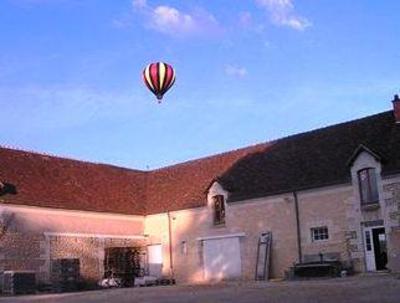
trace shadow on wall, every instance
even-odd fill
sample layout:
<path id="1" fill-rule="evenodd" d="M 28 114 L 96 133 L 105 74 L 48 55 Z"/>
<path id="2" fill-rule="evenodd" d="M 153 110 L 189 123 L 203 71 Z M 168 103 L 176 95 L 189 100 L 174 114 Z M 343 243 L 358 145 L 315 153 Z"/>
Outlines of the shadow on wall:
<path id="1" fill-rule="evenodd" d="M 200 283 L 204 282 L 203 246 L 201 241 L 197 240 L 193 235 L 192 231 L 200 231 L 210 224 L 211 224 L 209 213 L 204 211 L 199 214 L 190 212 L 176 213 L 173 216 L 171 221 L 172 237 L 173 264 L 175 273 L 175 277 L 178 282 L 183 281 L 188 281 L 192 283 Z"/>
<path id="2" fill-rule="evenodd" d="M 2 239 L 6 234 L 9 230 L 13 224 L 15 220 L 15 214 L 11 212 L 7 211 L 4 211 L 0 213 L 0 242 Z"/>
<path id="3" fill-rule="evenodd" d="M 38 273 L 40 272 L 40 267 L 44 264 L 44 260 L 41 257 L 41 243 L 44 239 L 43 235 L 31 234 L 22 232 L 19 225 L 22 220 L 17 214 L 10 211 L 3 207 L 0 207 L 2 209 L 0 213 L 0 223 L 1 227 L 0 240 L 0 271 L 10 270 L 13 271 L 34 271 Z"/>

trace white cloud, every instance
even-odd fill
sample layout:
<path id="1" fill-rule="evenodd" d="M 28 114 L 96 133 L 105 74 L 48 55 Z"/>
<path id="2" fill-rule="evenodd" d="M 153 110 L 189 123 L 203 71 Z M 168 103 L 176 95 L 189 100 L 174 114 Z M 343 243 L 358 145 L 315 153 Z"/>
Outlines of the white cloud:
<path id="1" fill-rule="evenodd" d="M 195 32 L 199 30 L 197 22 L 193 16 L 181 12 L 175 8 L 166 6 L 157 6 L 152 12 L 150 21 L 150 25 L 153 29 L 164 33 L 173 35 L 191 33 Z"/>
<path id="2" fill-rule="evenodd" d="M 270 17 L 272 23 L 279 26 L 284 26 L 289 27 L 295 30 L 302 31 L 313 24 L 305 17 L 299 15 L 295 12 L 295 8 L 292 0 L 256 0 L 256 3 L 261 7 L 265 9 Z"/>
<path id="3" fill-rule="evenodd" d="M 202 35 L 217 34 L 222 31 L 217 19 L 210 13 L 204 10 L 199 8 L 189 12 L 185 12 L 175 7 L 165 5 L 161 5 L 153 7 L 149 5 L 146 0 L 133 0 L 132 5 L 135 11 L 140 13 L 145 19 L 145 26 L 150 29 L 164 34 L 177 37 L 196 36 Z"/>
<path id="4" fill-rule="evenodd" d="M 235 77 L 242 78 L 246 76 L 247 76 L 248 72 L 246 68 L 233 65 L 226 65 L 225 68 L 225 74 L 229 76 Z"/>

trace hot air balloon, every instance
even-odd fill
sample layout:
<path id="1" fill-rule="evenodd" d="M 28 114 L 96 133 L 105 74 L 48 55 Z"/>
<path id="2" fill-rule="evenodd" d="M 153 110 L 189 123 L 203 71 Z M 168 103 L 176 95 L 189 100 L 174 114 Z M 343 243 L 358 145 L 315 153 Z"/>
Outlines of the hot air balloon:
<path id="1" fill-rule="evenodd" d="M 157 63 L 152 63 L 146 66 L 146 67 L 143 71 L 143 78 L 144 82 L 149 90 L 157 97 L 159 103 L 161 103 L 164 94 L 171 88 L 175 81 L 175 73 L 174 69 L 170 65 L 163 62 L 155 62 Z"/>

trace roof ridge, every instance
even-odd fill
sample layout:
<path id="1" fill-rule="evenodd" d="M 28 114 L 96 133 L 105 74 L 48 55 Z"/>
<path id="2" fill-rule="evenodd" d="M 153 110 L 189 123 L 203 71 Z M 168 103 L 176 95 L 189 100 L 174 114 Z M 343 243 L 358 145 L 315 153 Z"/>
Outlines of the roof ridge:
<path id="1" fill-rule="evenodd" d="M 378 116 L 386 114 L 387 114 L 394 111 L 392 110 L 388 110 L 390 111 L 386 111 L 366 116 L 347 121 L 337 123 L 316 128 L 310 130 L 289 135 L 278 138 L 276 138 L 272 140 L 269 140 L 265 143 L 270 143 L 282 140 L 290 139 L 294 137 L 298 137 L 321 131 L 327 130 L 328 129 L 346 125 L 347 124 L 351 124 L 360 121 L 365 120 Z"/>
<path id="2" fill-rule="evenodd" d="M 331 128 L 353 123 L 359 121 L 368 119 L 372 117 L 381 115 L 386 114 L 394 110 L 390 110 L 382 112 L 365 116 L 351 120 L 328 125 L 297 133 L 264 141 L 264 142 L 255 143 L 250 145 L 241 147 L 231 150 L 202 157 L 189 160 L 183 162 L 179 162 L 171 165 L 168 165 L 151 170 L 148 172 L 153 172 L 171 168 L 196 162 L 220 156 L 222 156 L 248 149 L 256 148 L 257 146 L 268 145 L 280 140 L 284 140 L 299 136 L 301 136 L 316 132 L 325 130 Z"/>
<path id="3" fill-rule="evenodd" d="M 21 147 L 8 144 L 1 144 L 0 142 L 0 150 L 2 149 L 6 149 L 12 151 L 20 152 L 22 153 L 31 154 L 44 157 L 49 157 L 54 159 L 70 161 L 75 162 L 79 162 L 84 164 L 93 165 L 103 166 L 113 168 L 131 171 L 132 172 L 136 172 L 147 173 L 148 171 L 130 168 L 107 163 L 92 161 L 84 160 L 62 155 L 53 154 L 53 153 L 39 151 L 35 150 L 27 149 Z"/>

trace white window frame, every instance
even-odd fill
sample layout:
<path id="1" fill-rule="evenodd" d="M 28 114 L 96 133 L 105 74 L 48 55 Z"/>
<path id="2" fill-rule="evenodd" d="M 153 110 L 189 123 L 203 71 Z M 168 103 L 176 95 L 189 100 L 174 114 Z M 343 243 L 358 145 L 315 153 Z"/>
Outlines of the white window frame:
<path id="1" fill-rule="evenodd" d="M 320 242 L 327 241 L 330 239 L 329 234 L 329 230 L 328 226 L 316 226 L 318 227 L 313 227 L 310 229 L 311 233 L 311 241 L 314 242 Z M 315 237 L 317 236 L 318 238 Z M 326 229 L 326 233 L 325 231 Z"/>

